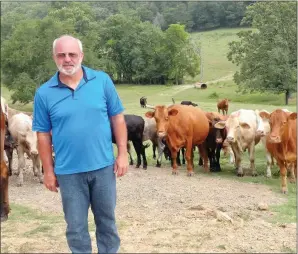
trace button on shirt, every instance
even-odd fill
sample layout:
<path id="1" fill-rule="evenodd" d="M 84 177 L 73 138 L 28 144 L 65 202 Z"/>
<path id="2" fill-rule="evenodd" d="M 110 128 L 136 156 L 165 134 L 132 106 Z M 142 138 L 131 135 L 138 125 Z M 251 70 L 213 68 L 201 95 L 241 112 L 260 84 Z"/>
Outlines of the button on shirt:
<path id="1" fill-rule="evenodd" d="M 113 164 L 115 159 L 113 154 L 112 135 L 109 118 L 123 112 L 124 108 L 113 83 L 110 77 L 104 71 L 95 71 L 82 65 L 83 71 L 83 77 L 75 91 L 61 82 L 57 73 L 47 82 L 42 85 L 36 92 L 34 100 L 33 131 L 42 132 L 48 132 L 52 131 L 52 139 L 55 155 L 55 166 L 54 170 L 56 174 L 71 174 L 81 172 L 85 172 L 100 169 Z"/>

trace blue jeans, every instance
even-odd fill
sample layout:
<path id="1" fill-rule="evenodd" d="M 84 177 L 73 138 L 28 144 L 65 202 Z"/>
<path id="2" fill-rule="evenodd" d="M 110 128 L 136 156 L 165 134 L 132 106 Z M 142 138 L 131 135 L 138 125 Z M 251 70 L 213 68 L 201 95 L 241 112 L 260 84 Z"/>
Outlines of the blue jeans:
<path id="1" fill-rule="evenodd" d="M 83 173 L 63 175 L 57 175 L 57 179 L 59 184 L 62 200 L 64 215 L 67 225 L 66 234 L 68 245 L 72 253 L 92 253 L 91 239 L 88 229 L 88 211 L 90 204 L 93 213 L 96 227 L 96 236 L 98 251 L 98 253 L 117 253 L 120 245 L 120 241 L 115 222 L 115 216 L 114 212 L 116 205 L 116 177 L 113 171 L 113 165 L 97 170 Z"/>

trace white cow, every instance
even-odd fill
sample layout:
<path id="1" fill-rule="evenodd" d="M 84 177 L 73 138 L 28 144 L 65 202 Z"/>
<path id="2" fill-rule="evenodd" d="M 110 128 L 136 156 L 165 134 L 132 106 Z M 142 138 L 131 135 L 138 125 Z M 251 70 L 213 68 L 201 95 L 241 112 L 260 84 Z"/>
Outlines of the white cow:
<path id="1" fill-rule="evenodd" d="M 235 163 L 237 170 L 237 176 L 243 176 L 243 170 L 241 164 L 242 157 L 242 153 L 248 149 L 249 156 L 250 162 L 250 166 L 253 176 L 257 175 L 254 162 L 255 158 L 255 145 L 258 144 L 262 136 L 264 136 L 264 127 L 263 122 L 259 115 L 258 111 L 242 109 L 234 112 L 230 115 L 226 121 L 221 121 L 215 124 L 215 127 L 221 129 L 226 126 L 228 131 L 226 139 L 231 146 L 232 149 L 235 156 Z"/>
<path id="2" fill-rule="evenodd" d="M 13 138 L 17 144 L 18 160 L 18 186 L 23 186 L 23 170 L 25 166 L 25 162 L 24 153 L 28 154 L 28 157 L 32 159 L 33 165 L 33 169 L 34 175 L 38 177 L 40 183 L 43 183 L 43 180 L 41 170 L 41 164 L 40 159 L 37 148 L 37 133 L 32 131 L 32 118 L 27 115 L 22 113 L 18 113 L 9 118 L 8 123 L 8 127 L 11 134 Z"/>

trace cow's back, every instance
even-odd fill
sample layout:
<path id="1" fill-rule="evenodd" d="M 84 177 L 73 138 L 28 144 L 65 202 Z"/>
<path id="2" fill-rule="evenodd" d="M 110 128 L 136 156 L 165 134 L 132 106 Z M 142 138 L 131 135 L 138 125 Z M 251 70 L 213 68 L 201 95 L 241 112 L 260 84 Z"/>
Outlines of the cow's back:
<path id="1" fill-rule="evenodd" d="M 168 110 L 173 109 L 177 109 L 179 113 L 175 116 L 170 116 L 170 129 L 168 134 L 171 135 L 171 130 L 175 132 L 174 136 L 175 135 L 179 135 L 183 140 L 186 137 L 192 136 L 193 144 L 201 144 L 206 138 L 208 134 L 209 130 L 209 123 L 204 111 L 199 108 L 195 107 L 191 107 L 183 105 L 177 105 L 169 106 Z"/>
<path id="2" fill-rule="evenodd" d="M 144 117 L 145 124 L 144 127 L 143 137 L 143 141 L 146 141 L 155 137 L 157 138 L 157 133 L 156 122 L 155 118 L 152 118 Z"/>
<path id="3" fill-rule="evenodd" d="M 18 114 L 13 115 L 8 121 L 9 130 L 13 138 L 17 140 L 18 134 L 19 131 L 25 133 L 32 130 L 32 119 L 27 115 L 22 113 L 18 113 Z"/>

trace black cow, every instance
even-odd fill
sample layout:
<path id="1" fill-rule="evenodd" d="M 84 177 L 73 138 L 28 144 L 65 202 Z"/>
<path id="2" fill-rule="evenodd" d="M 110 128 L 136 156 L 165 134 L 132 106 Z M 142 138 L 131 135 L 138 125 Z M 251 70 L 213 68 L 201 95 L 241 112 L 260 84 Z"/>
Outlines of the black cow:
<path id="1" fill-rule="evenodd" d="M 145 108 L 147 103 L 147 98 L 144 96 L 140 98 L 140 103 L 141 107 Z"/>
<path id="2" fill-rule="evenodd" d="M 220 129 L 218 129 L 214 127 L 215 123 L 219 121 L 219 119 L 215 119 L 210 122 L 210 126 L 209 133 L 204 143 L 205 148 L 207 151 L 208 156 L 210 164 L 210 171 L 214 172 L 218 172 L 221 171 L 220 160 L 220 152 L 223 146 L 223 143 L 226 138 L 227 134 L 226 128 Z M 203 162 L 201 156 L 199 160 L 199 165 L 203 165 Z"/>
<path id="3" fill-rule="evenodd" d="M 127 128 L 128 140 L 128 141 L 132 141 L 134 147 L 137 155 L 137 163 L 136 168 L 139 168 L 141 164 L 141 155 L 143 158 L 143 169 L 147 169 L 147 162 L 145 153 L 145 149 L 150 145 L 148 143 L 145 147 L 142 142 L 145 123 L 144 119 L 140 116 L 127 114 L 124 116 Z M 113 128 L 112 130 L 112 141 L 115 145 L 116 144 L 115 135 L 114 137 Z M 131 164 L 132 162 L 132 157 L 131 159 Z M 112 129 L 112 124 L 111 127 Z"/>
<path id="4" fill-rule="evenodd" d="M 184 105 L 191 105 L 195 107 L 196 106 L 197 106 L 199 105 L 190 101 L 182 101 L 181 104 Z"/>

